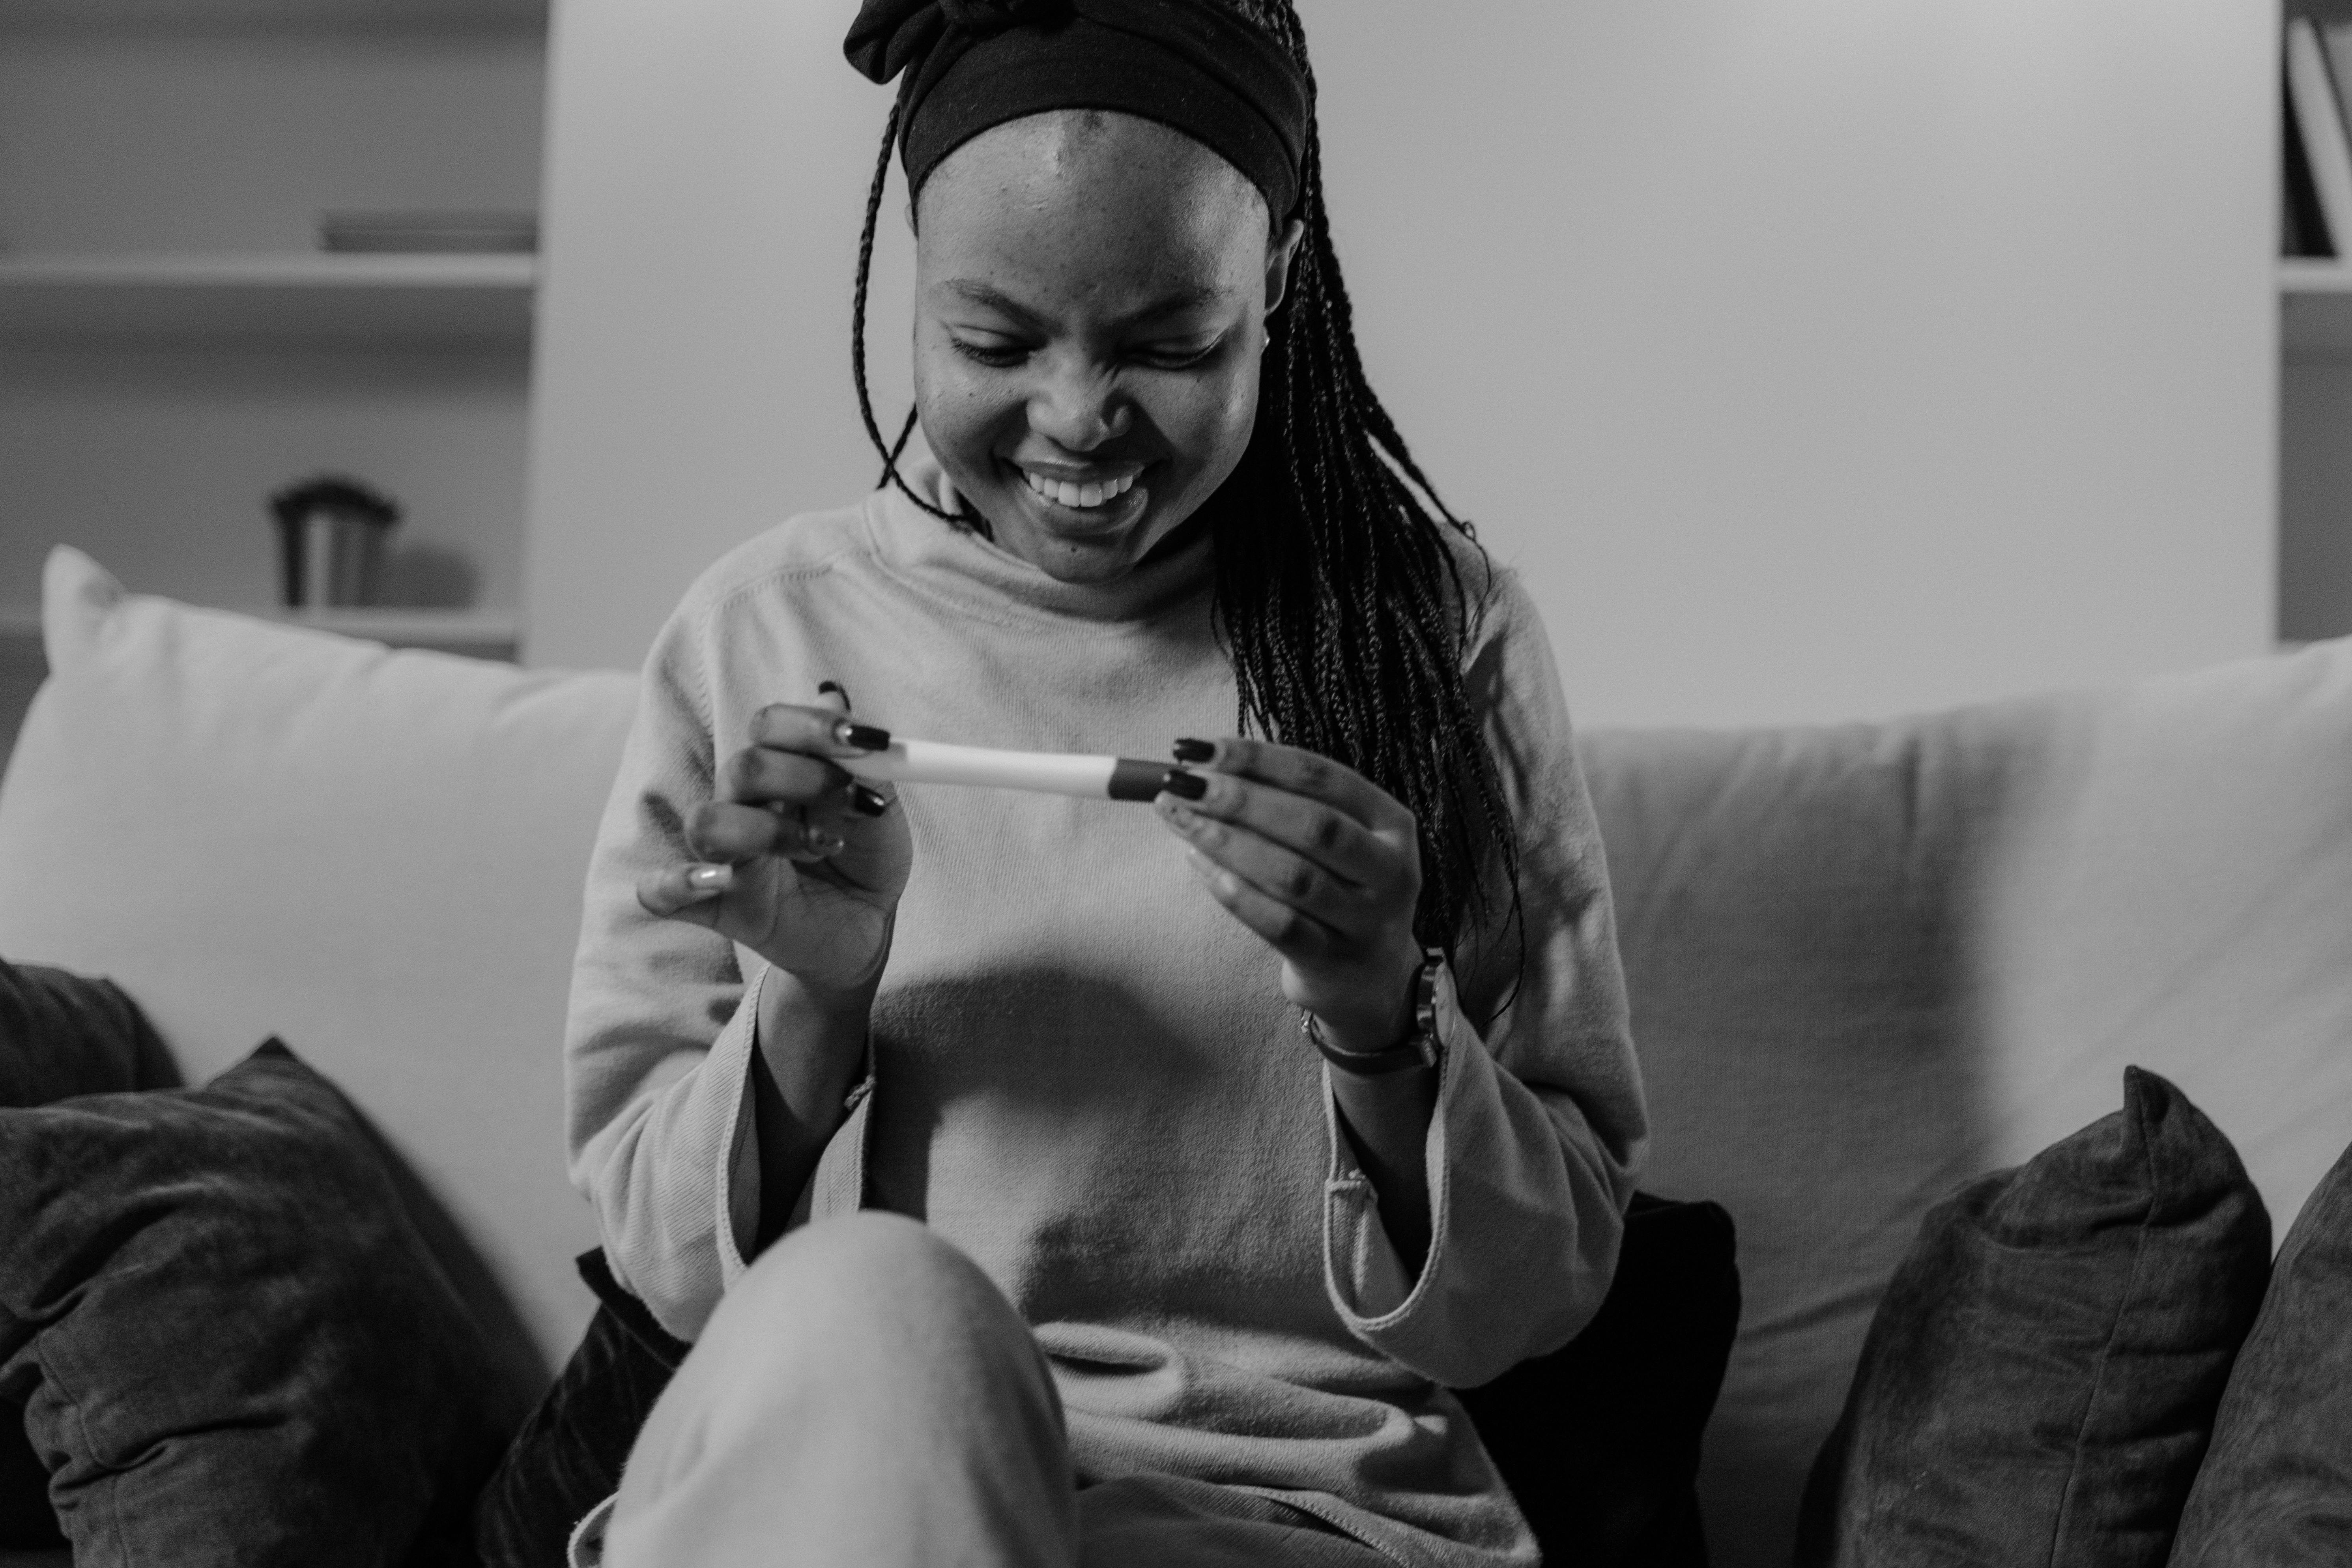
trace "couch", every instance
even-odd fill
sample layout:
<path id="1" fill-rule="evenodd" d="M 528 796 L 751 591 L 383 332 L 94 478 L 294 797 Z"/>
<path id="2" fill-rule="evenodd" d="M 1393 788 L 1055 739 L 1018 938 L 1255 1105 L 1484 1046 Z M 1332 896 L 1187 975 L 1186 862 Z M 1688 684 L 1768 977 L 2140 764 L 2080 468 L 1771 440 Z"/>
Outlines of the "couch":
<path id="1" fill-rule="evenodd" d="M 1746 1312 L 1707 1443 L 1701 1485 L 1715 1561 L 1727 1568 L 1786 1563 L 1800 1488 L 1840 1404 L 1875 1300 L 1928 1206 L 1964 1177 L 2013 1162 L 2116 1106 L 2123 1066 L 2138 1062 L 2179 1083 L 2235 1142 L 2282 1233 L 2352 1131 L 2352 642 L 2109 689 L 2020 700 L 1880 723 L 1744 731 L 1592 731 L 1580 745 L 1607 843 L 1655 1138 L 1646 1187 L 1724 1203 L 1738 1219 Z M 591 1215 L 563 1177 L 560 1034 L 584 858 L 632 709 L 628 675 L 533 670 L 381 647 L 126 594 L 86 556 L 60 548 L 47 566 L 44 630 L 51 671 L 0 783 L 0 955 L 112 976 L 144 1005 L 191 1082 L 223 1069 L 275 1033 L 345 1089 L 405 1158 L 467 1243 L 461 1282 L 518 1390 L 542 1384 L 594 1309 L 571 1261 L 596 1241 Z"/>

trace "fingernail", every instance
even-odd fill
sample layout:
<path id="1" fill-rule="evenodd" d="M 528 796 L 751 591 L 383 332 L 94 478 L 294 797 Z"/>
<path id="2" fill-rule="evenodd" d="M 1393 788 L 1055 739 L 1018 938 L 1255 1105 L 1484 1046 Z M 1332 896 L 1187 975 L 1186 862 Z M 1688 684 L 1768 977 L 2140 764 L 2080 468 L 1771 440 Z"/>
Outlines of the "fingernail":
<path id="1" fill-rule="evenodd" d="M 821 682 L 817 689 L 819 695 L 832 694 L 840 696 L 845 708 L 854 708 L 854 703 L 845 687 L 836 681 L 828 679 Z"/>
<path id="2" fill-rule="evenodd" d="M 1185 805 L 1173 801 L 1162 800 L 1156 807 L 1163 816 L 1173 825 L 1189 829 L 1200 820 L 1199 814 Z"/>
<path id="3" fill-rule="evenodd" d="M 1179 763 L 1207 763 L 1214 757 L 1216 748 L 1213 742 L 1193 738 L 1180 738 L 1173 744 L 1172 754 Z"/>
<path id="4" fill-rule="evenodd" d="M 733 871 L 730 866 L 710 864 L 692 867 L 688 871 L 687 879 L 689 886 L 701 890 L 725 891 L 733 885 Z"/>
<path id="5" fill-rule="evenodd" d="M 820 826 L 811 825 L 803 829 L 803 842 L 809 851 L 819 856 L 828 856 L 840 852 L 845 846 L 845 841 L 836 833 Z"/>
<path id="6" fill-rule="evenodd" d="M 859 724 L 845 719 L 834 725 L 833 736 L 836 743 L 867 752 L 886 751 L 891 743 L 889 731 L 876 727 Z"/>
<path id="7" fill-rule="evenodd" d="M 887 814 L 890 802 L 877 790 L 861 782 L 853 782 L 848 787 L 849 803 L 855 811 L 870 817 L 877 817 Z"/>
<path id="8" fill-rule="evenodd" d="M 1161 790 L 1185 800 L 1197 801 L 1204 797 L 1208 789 L 1208 780 L 1181 768 L 1172 768 L 1166 773 L 1161 781 Z"/>

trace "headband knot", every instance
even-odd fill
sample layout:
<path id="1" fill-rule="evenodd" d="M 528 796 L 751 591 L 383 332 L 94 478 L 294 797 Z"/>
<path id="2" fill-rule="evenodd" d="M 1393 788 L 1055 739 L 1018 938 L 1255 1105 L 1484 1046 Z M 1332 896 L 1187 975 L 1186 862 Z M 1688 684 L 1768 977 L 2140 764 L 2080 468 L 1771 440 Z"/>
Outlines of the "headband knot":
<path id="1" fill-rule="evenodd" d="M 899 78 L 899 149 L 910 184 L 917 191 L 936 165 L 962 143 L 1002 122 L 1065 108 L 1123 111 L 1167 125 L 1210 147 L 1257 184 L 1277 222 L 1296 207 L 1312 103 L 1306 74 L 1281 43 L 1216 0 L 866 0 L 844 44 L 852 66 L 878 84 Z"/>

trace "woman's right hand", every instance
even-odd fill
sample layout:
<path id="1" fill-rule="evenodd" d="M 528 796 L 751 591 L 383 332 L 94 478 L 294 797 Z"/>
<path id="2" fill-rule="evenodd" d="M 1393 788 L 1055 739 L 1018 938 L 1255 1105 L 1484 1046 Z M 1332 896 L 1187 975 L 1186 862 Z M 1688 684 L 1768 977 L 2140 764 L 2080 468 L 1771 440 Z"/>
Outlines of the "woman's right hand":
<path id="1" fill-rule="evenodd" d="M 870 994 L 887 959 L 896 907 L 911 868 L 912 847 L 906 821 L 886 786 L 859 784 L 830 759 L 859 755 L 887 744 L 887 734 L 851 723 L 835 688 L 815 706 L 772 705 L 753 716 L 749 745 L 726 759 L 718 771 L 718 798 L 695 807 L 684 826 L 688 843 L 701 862 L 665 868 L 640 881 L 638 901 L 652 914 L 699 923 L 755 952 L 821 998 Z"/>

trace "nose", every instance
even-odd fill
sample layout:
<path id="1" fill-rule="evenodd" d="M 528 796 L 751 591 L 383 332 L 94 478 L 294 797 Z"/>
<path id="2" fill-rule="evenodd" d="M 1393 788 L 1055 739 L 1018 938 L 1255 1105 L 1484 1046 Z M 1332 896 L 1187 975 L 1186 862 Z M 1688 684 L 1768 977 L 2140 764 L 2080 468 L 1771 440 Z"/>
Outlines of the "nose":
<path id="1" fill-rule="evenodd" d="M 1132 423 L 1132 408 L 1108 369 L 1065 356 L 1050 366 L 1029 397 L 1028 416 L 1031 428 L 1067 452 L 1088 452 L 1126 434 Z"/>

